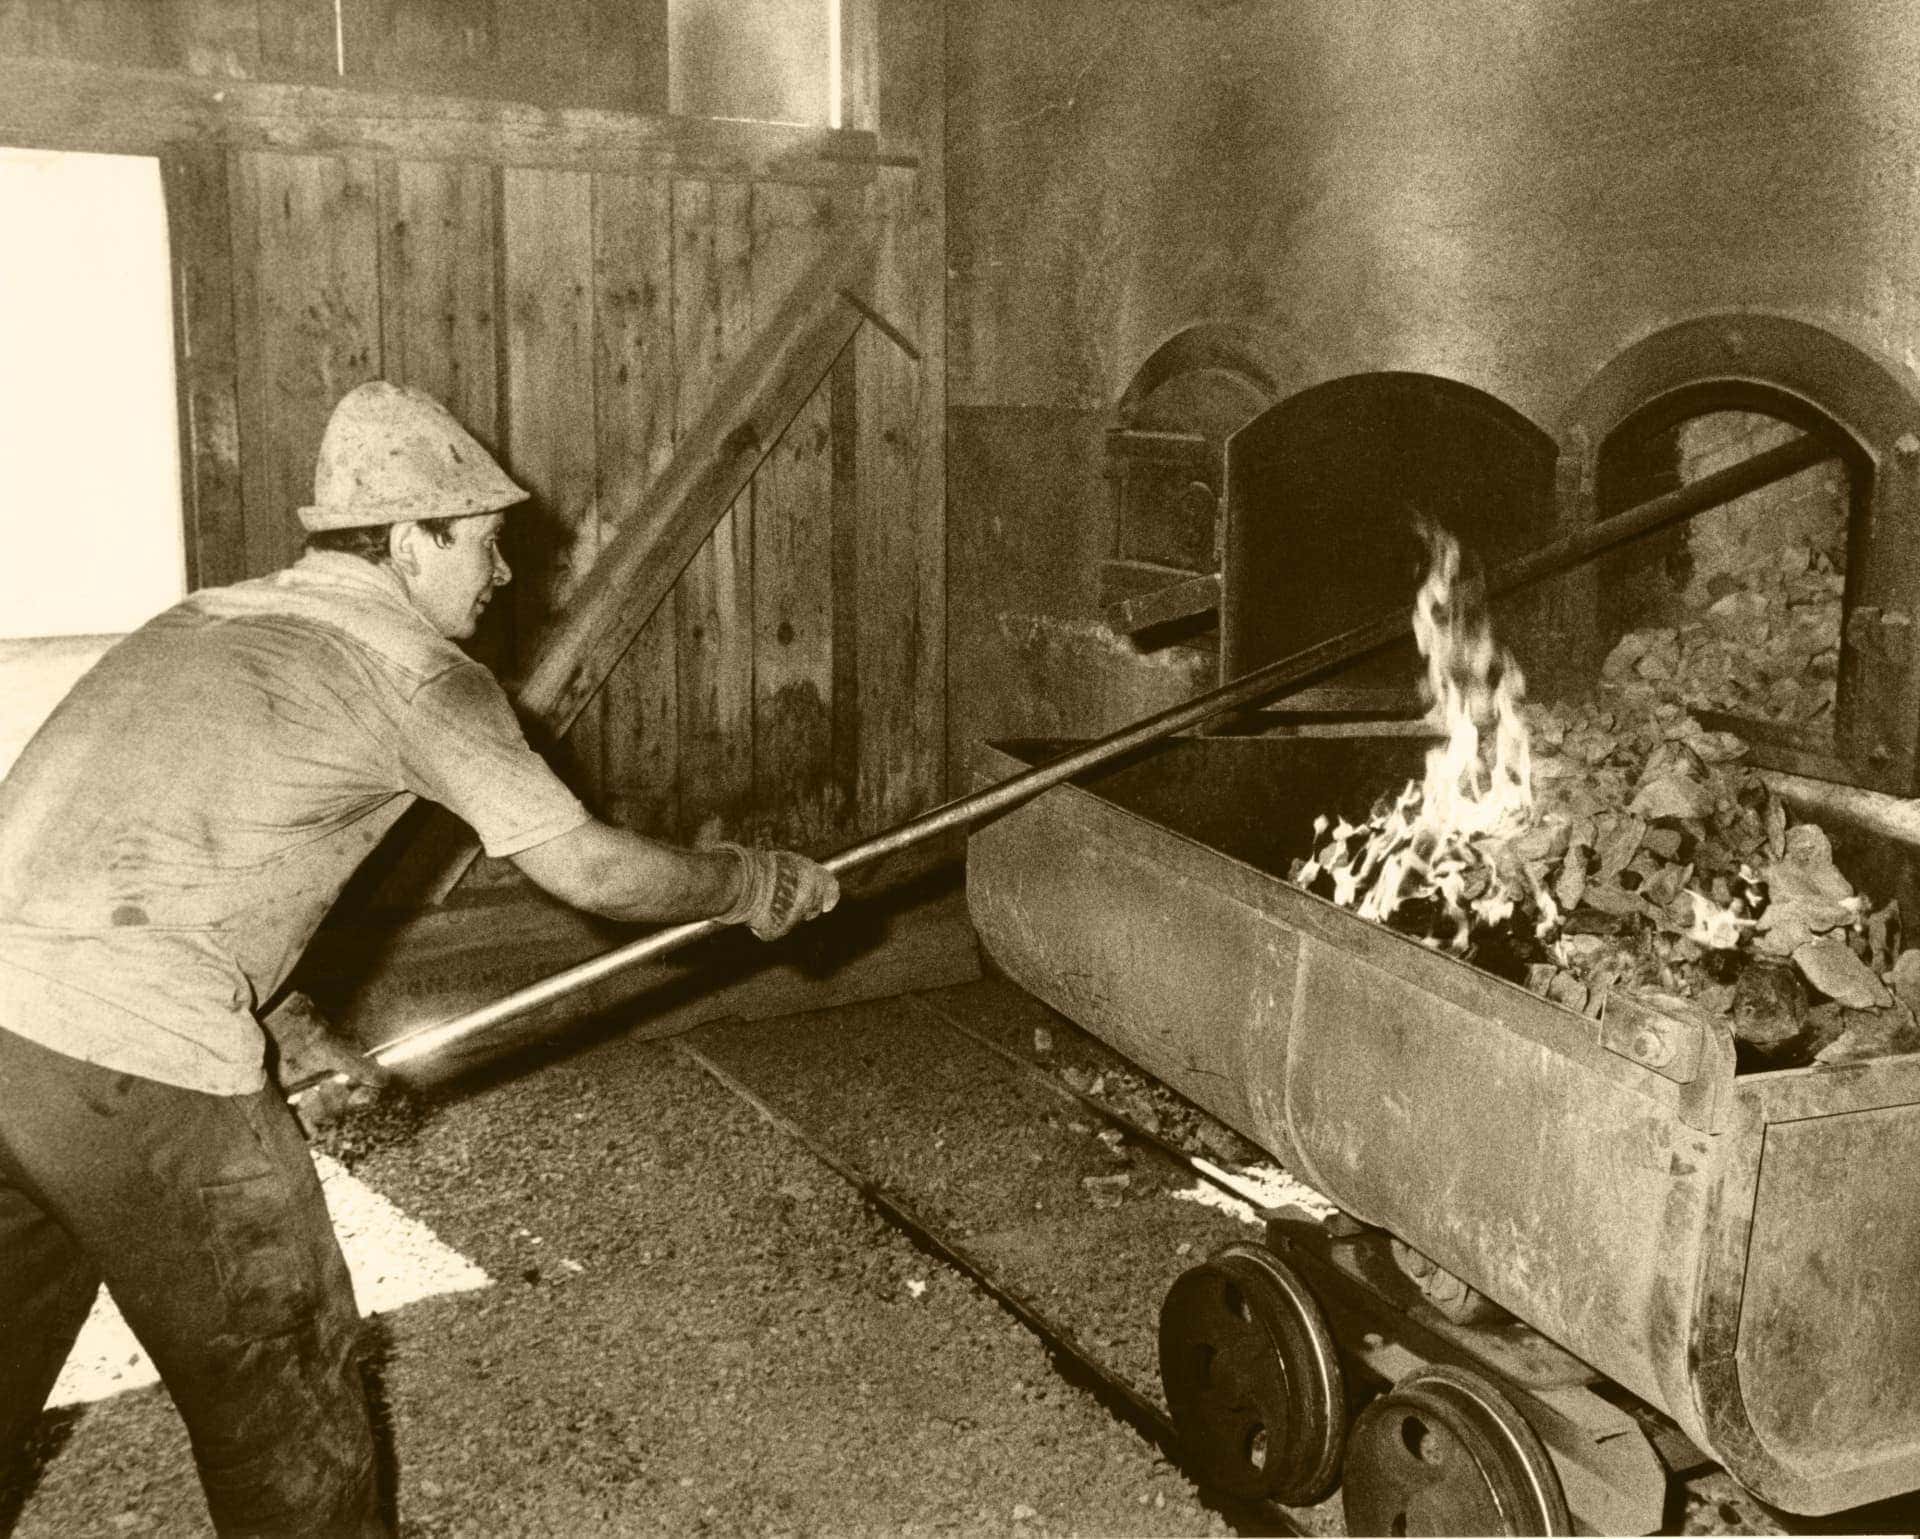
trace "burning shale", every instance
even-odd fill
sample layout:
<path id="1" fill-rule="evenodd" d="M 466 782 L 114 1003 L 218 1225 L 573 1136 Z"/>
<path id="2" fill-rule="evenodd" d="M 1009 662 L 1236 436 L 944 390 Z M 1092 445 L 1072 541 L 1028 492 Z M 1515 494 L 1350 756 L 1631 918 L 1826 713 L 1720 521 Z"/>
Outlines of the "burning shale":
<path id="1" fill-rule="evenodd" d="M 1362 824 L 1316 819 L 1314 852 L 1290 876 L 1314 892 L 1516 980 L 1565 1006 L 1596 1016 L 1616 990 L 1729 1018 L 1749 1067 L 1845 1061 L 1920 1048 L 1920 950 L 1902 952 L 1895 906 L 1875 907 L 1837 868 L 1824 830 L 1793 822 L 1734 734 L 1708 730 L 1634 663 L 1675 640 L 1672 633 L 1622 643 L 1593 697 L 1576 703 L 1525 704 L 1522 671 L 1495 642 L 1479 587 L 1462 575 L 1458 546 L 1442 531 L 1429 531 L 1430 569 L 1415 604 L 1414 625 L 1437 742 L 1421 779 L 1382 799 Z M 1713 644 L 1711 626 L 1689 640 Z"/>

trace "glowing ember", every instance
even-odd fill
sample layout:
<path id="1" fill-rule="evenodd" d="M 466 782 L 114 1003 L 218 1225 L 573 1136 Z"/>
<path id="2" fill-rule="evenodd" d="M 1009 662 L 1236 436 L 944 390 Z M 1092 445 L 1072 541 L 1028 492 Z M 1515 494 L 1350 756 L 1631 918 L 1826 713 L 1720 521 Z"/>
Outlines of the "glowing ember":
<path id="1" fill-rule="evenodd" d="M 1692 901 L 1693 921 L 1686 933 L 1687 939 L 1710 950 L 1730 950 L 1738 947 L 1755 925 L 1755 920 L 1747 915 L 1741 902 L 1723 905 L 1689 887 L 1685 895 Z"/>
<path id="2" fill-rule="evenodd" d="M 1447 943 L 1464 953 L 1475 925 L 1500 925 L 1530 896 L 1540 916 L 1536 933 L 1545 937 L 1559 921 L 1555 900 L 1503 851 L 1529 827 L 1533 805 L 1529 732 L 1521 710 L 1525 678 L 1511 654 L 1496 645 L 1479 585 L 1462 581 L 1459 545 L 1446 531 L 1430 526 L 1421 531 L 1430 552 L 1430 567 L 1415 602 L 1413 630 L 1424 660 L 1431 722 L 1442 741 L 1427 754 L 1424 778 L 1378 805 L 1362 827 L 1316 819 L 1314 854 L 1295 878 L 1309 885 L 1323 873 L 1331 880 L 1334 901 L 1381 922 L 1410 900 L 1434 899 L 1452 931 Z"/>

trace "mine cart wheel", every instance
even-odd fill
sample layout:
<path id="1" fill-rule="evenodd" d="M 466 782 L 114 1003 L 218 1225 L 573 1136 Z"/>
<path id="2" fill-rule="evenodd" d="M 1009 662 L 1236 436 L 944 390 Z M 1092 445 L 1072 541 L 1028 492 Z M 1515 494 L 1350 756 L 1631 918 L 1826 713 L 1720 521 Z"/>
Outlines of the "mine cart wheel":
<path id="1" fill-rule="evenodd" d="M 1565 1535 L 1572 1529 L 1561 1482 L 1541 1441 L 1510 1401 L 1488 1379 L 1464 1370 L 1432 1365 L 1411 1372 L 1357 1416 L 1349 1434 L 1342 1497 L 1348 1532 L 1373 1535 Z"/>
<path id="2" fill-rule="evenodd" d="M 1262 1246 L 1234 1244 L 1176 1278 L 1162 1303 L 1158 1355 L 1165 1394 L 1192 1475 L 1204 1485 L 1244 1499 L 1268 1499 L 1288 1505 L 1310 1505 L 1329 1495 L 1337 1480 L 1345 1444 L 1346 1401 L 1344 1380 L 1331 1330 L 1317 1301 L 1292 1268 Z"/>

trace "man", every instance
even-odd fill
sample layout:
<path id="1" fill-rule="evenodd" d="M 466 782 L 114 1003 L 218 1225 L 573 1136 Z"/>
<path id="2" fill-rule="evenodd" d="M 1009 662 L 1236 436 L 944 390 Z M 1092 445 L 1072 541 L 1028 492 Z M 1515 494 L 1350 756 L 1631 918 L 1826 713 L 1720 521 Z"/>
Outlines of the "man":
<path id="1" fill-rule="evenodd" d="M 838 886 L 827 870 L 792 852 L 677 848 L 594 820 L 526 743 L 494 676 L 459 649 L 510 572 L 497 547 L 505 509 L 526 496 L 435 400 L 379 381 L 353 390 L 335 408 L 320 449 L 306 556 L 274 577 L 196 593 L 115 646 L 57 709 L 0 785 L 0 1466 L 18 1456 L 102 1280 L 154 1361 L 186 1423 L 214 1523 L 224 1533 L 382 1533 L 352 1291 L 302 1135 L 265 1069 L 264 1013 L 351 872 L 417 796 L 439 801 L 471 823 L 487 849 L 566 902 L 616 919 L 667 922 L 718 916 L 772 938 L 834 905 Z M 286 1048 L 312 1054 L 311 1017 L 289 1011 Z M 356 1078 L 378 1078 L 373 1066 L 338 1044 L 333 1060 Z"/>

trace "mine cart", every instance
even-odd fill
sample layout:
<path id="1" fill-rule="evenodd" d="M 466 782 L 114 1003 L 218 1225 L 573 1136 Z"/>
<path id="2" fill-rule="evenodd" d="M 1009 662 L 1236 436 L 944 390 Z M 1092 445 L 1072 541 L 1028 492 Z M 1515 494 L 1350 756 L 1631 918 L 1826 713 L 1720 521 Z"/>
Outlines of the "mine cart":
<path id="1" fill-rule="evenodd" d="M 1920 1055 L 1737 1075 L 1734 1043 L 1723 1021 L 1669 1014 L 1617 996 L 1597 1021 L 1310 895 L 1282 875 L 1308 851 L 1314 812 L 1361 809 L 1416 768 L 1418 744 L 1365 735 L 1180 739 L 1056 788 L 972 837 L 968 903 L 988 953 L 1015 981 L 1245 1135 L 1327 1195 L 1350 1221 L 1321 1227 L 1274 1216 L 1266 1243 L 1236 1245 L 1179 1279 L 1163 1313 L 1162 1367 L 1171 1406 L 1200 1476 L 1226 1488 L 1300 1504 L 1326 1497 L 1344 1473 L 1350 1525 L 1372 1531 L 1650 1531 L 1660 1524 L 1667 1468 L 1693 1444 L 1767 1503 L 1820 1514 L 1920 1487 L 1920 1317 L 1908 1295 L 1920 1267 L 1920 1210 L 1907 1173 L 1920 1168 Z M 996 781 L 1060 750 L 1057 742 L 982 747 L 977 773 Z"/>

